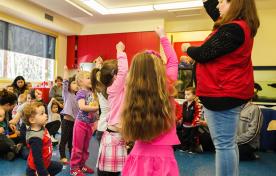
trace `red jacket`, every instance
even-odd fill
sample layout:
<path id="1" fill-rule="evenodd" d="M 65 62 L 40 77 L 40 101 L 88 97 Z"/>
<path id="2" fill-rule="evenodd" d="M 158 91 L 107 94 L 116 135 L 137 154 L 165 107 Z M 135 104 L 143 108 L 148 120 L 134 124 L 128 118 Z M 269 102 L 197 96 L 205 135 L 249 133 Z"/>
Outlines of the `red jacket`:
<path id="1" fill-rule="evenodd" d="M 196 67 L 197 85 L 197 91 L 196 89 L 197 96 L 212 97 L 228 97 L 242 99 L 249 99 L 253 97 L 254 93 L 254 85 L 253 70 L 251 58 L 251 54 L 253 45 L 253 39 L 251 36 L 251 31 L 249 27 L 245 21 L 240 20 L 230 22 L 240 25 L 244 32 L 245 36 L 245 40 L 241 47 L 230 53 L 215 59 L 209 62 L 205 63 L 197 63 Z M 214 30 L 209 37 L 215 34 L 218 30 Z"/>

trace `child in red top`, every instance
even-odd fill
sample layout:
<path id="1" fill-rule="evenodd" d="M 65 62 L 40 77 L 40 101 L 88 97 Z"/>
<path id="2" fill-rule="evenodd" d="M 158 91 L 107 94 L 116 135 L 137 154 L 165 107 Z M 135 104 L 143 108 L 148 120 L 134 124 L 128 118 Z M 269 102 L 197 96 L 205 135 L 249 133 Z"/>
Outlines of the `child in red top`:
<path id="1" fill-rule="evenodd" d="M 27 145 L 30 149 L 30 151 L 27 162 L 27 166 L 26 175 L 29 176 L 39 175 L 40 176 L 47 176 L 51 175 L 52 176 L 58 174 L 62 170 L 62 166 L 59 162 L 51 161 L 52 153 L 52 144 L 50 135 L 45 126 L 48 120 L 47 116 L 45 113 L 45 109 L 42 103 L 37 102 L 31 103 L 26 105 L 23 110 L 23 119 L 26 125 L 30 126 L 26 133 L 26 137 Z"/>

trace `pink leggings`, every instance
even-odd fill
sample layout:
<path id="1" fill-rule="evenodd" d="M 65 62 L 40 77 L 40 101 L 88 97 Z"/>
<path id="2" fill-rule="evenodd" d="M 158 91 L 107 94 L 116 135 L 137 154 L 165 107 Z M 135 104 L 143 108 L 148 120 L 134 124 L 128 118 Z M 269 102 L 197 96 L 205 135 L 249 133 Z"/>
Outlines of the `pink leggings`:
<path id="1" fill-rule="evenodd" d="M 90 140 L 92 136 L 93 132 L 92 128 L 92 124 L 88 124 L 77 119 L 75 121 L 73 132 L 73 147 L 71 156 L 70 167 L 71 169 L 80 168 L 84 166 L 85 166 L 85 162 L 86 162 L 89 156 L 89 152 L 88 152 Z"/>

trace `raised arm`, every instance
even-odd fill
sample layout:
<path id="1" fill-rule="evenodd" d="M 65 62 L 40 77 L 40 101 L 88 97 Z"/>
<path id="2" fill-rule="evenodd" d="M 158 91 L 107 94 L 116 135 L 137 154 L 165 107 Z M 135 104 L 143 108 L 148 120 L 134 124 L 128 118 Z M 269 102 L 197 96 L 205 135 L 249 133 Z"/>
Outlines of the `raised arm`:
<path id="1" fill-rule="evenodd" d="M 112 84 L 107 90 L 108 94 L 113 93 L 119 92 L 123 90 L 124 88 L 126 78 L 128 71 L 128 62 L 126 53 L 124 52 L 125 48 L 125 45 L 121 42 L 119 42 L 116 46 L 117 52 L 118 68 L 118 72 L 116 78 Z"/>
<path id="2" fill-rule="evenodd" d="M 166 36 L 165 32 L 163 27 L 157 27 L 155 31 L 159 35 L 161 44 L 164 50 L 166 57 L 167 57 L 166 72 L 167 77 L 168 77 L 172 80 L 177 80 L 178 72 L 178 61 L 177 56 L 171 44 Z"/>
<path id="3" fill-rule="evenodd" d="M 219 10 L 217 9 L 218 1 L 219 0 L 203 0 L 205 11 L 206 9 L 207 14 L 211 17 L 214 22 L 217 21 L 220 16 Z"/>

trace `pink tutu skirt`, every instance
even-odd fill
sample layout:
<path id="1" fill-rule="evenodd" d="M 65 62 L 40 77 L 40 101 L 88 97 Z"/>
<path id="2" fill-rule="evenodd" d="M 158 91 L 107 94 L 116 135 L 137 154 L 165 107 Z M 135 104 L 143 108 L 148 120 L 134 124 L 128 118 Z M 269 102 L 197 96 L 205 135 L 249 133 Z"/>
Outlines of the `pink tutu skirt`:
<path id="1" fill-rule="evenodd" d="M 172 146 L 156 145 L 152 145 L 148 143 L 138 142 L 136 142 L 131 152 L 128 156 L 125 164 L 122 171 L 122 176 L 179 176 L 179 172 L 177 162 L 175 159 L 174 152 Z"/>

